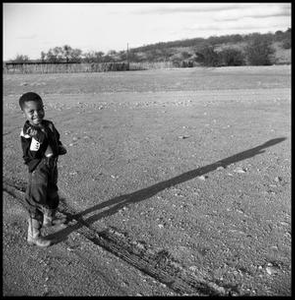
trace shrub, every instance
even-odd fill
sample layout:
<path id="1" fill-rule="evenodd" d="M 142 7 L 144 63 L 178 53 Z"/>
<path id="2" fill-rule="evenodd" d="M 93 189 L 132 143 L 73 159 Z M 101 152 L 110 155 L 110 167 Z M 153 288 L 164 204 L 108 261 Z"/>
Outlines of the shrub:
<path id="1" fill-rule="evenodd" d="M 197 62 L 204 66 L 211 67 L 216 67 L 221 65 L 220 55 L 216 52 L 213 45 L 204 45 L 203 47 L 196 51 L 196 62 Z"/>
<path id="2" fill-rule="evenodd" d="M 290 39 L 286 39 L 282 41 L 282 48 L 285 49 L 291 49 L 291 40 Z"/>
<path id="3" fill-rule="evenodd" d="M 248 64 L 253 65 L 270 65 L 273 63 L 273 59 L 272 55 L 275 53 L 275 49 L 272 46 L 272 42 L 268 37 L 257 35 L 250 40 L 248 44 L 245 48 L 245 51 L 248 62 Z"/>
<path id="4" fill-rule="evenodd" d="M 236 49 L 232 48 L 227 48 L 223 50 L 219 53 L 222 63 L 223 66 L 240 66 L 245 64 L 245 60 L 244 55 L 241 50 Z"/>

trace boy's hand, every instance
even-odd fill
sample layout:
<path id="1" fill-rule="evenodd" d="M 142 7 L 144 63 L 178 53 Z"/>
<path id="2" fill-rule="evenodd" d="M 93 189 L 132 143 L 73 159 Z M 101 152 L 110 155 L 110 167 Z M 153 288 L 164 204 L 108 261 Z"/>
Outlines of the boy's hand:
<path id="1" fill-rule="evenodd" d="M 63 155 L 67 153 L 67 152 L 66 148 L 62 145 L 59 145 L 59 155 Z"/>
<path id="2" fill-rule="evenodd" d="M 28 127 L 27 131 L 26 132 L 28 135 L 35 139 L 40 143 L 44 143 L 43 142 L 46 137 L 46 134 L 44 128 L 37 129 L 33 127 Z"/>
<path id="3" fill-rule="evenodd" d="M 32 137 L 35 137 L 37 134 L 37 130 L 31 127 L 28 128 L 26 133 Z"/>

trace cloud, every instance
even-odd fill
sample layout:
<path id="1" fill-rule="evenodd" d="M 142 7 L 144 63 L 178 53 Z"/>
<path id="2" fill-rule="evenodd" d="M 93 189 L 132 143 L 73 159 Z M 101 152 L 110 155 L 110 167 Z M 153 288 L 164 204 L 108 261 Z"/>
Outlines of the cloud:
<path id="1" fill-rule="evenodd" d="M 228 30 L 229 31 L 233 31 L 248 32 L 254 30 L 255 32 L 263 30 L 268 29 L 268 31 L 272 31 L 280 29 L 285 30 L 290 26 L 290 23 L 286 22 L 285 18 L 276 19 L 276 23 L 274 23 L 272 18 L 266 19 L 260 21 L 253 22 L 252 18 L 241 18 L 237 20 L 231 20 L 226 22 L 222 22 L 202 23 L 195 24 L 190 27 L 183 28 L 183 30 L 187 32 L 206 31 L 214 31 L 219 32 Z"/>
<path id="2" fill-rule="evenodd" d="M 260 14 L 250 16 L 250 15 L 241 16 L 237 17 L 230 17 L 219 19 L 221 18 L 214 18 L 214 21 L 218 22 L 233 21 L 240 21 L 242 19 L 252 19 L 252 20 L 272 18 L 286 17 L 287 15 L 284 13 L 280 13 L 282 14 L 275 14 L 277 15 L 272 14 L 258 15 Z"/>
<path id="3" fill-rule="evenodd" d="M 141 7 L 136 9 L 132 12 L 139 14 L 178 14 L 182 13 L 197 14 L 208 14 L 213 13 L 217 15 L 223 16 L 241 14 L 252 14 L 257 15 L 270 14 L 274 16 L 291 16 L 291 3 L 281 3 L 283 4 L 275 3 L 241 3 L 237 4 L 227 3 L 220 4 L 212 3 L 204 4 L 200 3 L 196 4 L 186 3 L 182 4 L 176 3 L 159 4 L 155 3 L 150 4 L 144 3 L 138 6 Z"/>
<path id="4" fill-rule="evenodd" d="M 280 17 L 282 16 L 287 17 L 291 17 L 291 13 L 290 6 L 269 4 L 265 5 L 254 4 L 250 5 L 249 4 L 242 7 L 234 9 L 229 11 L 225 11 L 217 12 L 213 17 L 215 21 L 220 21 L 239 20 L 243 18 L 249 18 L 247 17 L 256 18 Z"/>
<path id="5" fill-rule="evenodd" d="M 16 37 L 16 39 L 29 40 L 35 39 L 39 36 L 36 34 L 32 34 L 28 35 L 23 35 Z"/>
<path id="6" fill-rule="evenodd" d="M 208 4 L 179 4 L 169 3 L 164 5 L 162 4 L 158 5 L 153 3 L 152 6 L 149 4 L 142 4 L 146 7 L 135 10 L 134 12 L 140 14 L 171 14 L 178 13 L 176 14 L 183 13 L 199 13 L 217 11 L 236 9 L 239 5 L 220 4 L 216 4 L 212 5 Z"/>

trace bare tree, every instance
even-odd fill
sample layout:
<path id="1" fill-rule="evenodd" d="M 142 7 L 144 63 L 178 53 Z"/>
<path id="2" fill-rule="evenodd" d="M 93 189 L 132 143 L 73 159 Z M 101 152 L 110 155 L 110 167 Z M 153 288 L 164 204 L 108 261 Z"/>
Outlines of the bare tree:
<path id="1" fill-rule="evenodd" d="M 25 62 L 29 61 L 29 57 L 26 55 L 21 55 L 17 54 L 16 58 L 11 61 L 14 62 Z"/>

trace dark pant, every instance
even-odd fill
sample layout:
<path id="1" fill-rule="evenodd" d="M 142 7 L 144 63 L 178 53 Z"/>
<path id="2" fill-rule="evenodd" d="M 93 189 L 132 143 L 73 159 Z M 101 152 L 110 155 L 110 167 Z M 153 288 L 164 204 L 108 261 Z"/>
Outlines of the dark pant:
<path id="1" fill-rule="evenodd" d="M 59 201 L 57 182 L 58 175 L 57 166 L 57 158 L 43 158 L 34 171 L 29 173 L 29 179 L 27 189 L 26 191 L 25 204 L 31 218 L 42 220 L 43 216 L 44 209 L 55 209 L 58 207 Z"/>

